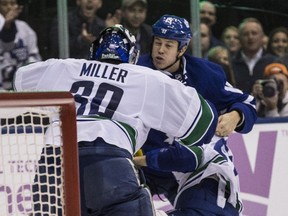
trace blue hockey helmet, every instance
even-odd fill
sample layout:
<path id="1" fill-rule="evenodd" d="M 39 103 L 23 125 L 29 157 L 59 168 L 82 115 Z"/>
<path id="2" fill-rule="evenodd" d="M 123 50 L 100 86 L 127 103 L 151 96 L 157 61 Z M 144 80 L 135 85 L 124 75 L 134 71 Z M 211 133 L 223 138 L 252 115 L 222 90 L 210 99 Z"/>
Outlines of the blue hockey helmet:
<path id="1" fill-rule="evenodd" d="M 134 36 L 126 29 L 121 25 L 118 24 L 114 26 L 108 27 L 102 31 L 97 39 L 91 44 L 90 51 L 90 59 L 93 60 L 105 61 L 106 60 L 113 60 L 118 61 L 123 63 L 127 63 L 136 64 L 138 59 L 139 53 L 138 49 L 136 47 L 136 40 Z"/>
<path id="2" fill-rule="evenodd" d="M 189 23 L 186 19 L 173 15 L 164 15 L 152 26 L 152 30 L 153 36 L 157 36 L 163 38 L 179 41 L 179 49 L 180 49 L 184 46 L 189 44 L 190 40 L 192 37 L 192 33 L 190 28 Z"/>

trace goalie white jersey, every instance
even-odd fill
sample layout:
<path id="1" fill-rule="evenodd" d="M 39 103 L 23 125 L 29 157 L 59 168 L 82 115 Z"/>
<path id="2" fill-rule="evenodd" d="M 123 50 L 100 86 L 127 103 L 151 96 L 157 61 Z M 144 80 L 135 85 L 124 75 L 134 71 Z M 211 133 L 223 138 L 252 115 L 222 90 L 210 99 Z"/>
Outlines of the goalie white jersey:
<path id="1" fill-rule="evenodd" d="M 107 142 L 126 149 L 132 154 L 138 150 L 144 143 L 150 128 L 156 129 L 178 138 L 186 145 L 193 145 L 207 134 L 209 130 L 213 130 L 216 126 L 216 117 L 214 111 L 206 101 L 199 96 L 194 88 L 184 86 L 182 83 L 158 72 L 145 67 L 128 64 L 121 64 L 117 65 L 100 62 L 81 59 L 50 59 L 46 61 L 34 63 L 20 68 L 17 72 L 14 79 L 14 87 L 16 91 L 70 91 L 74 96 L 76 104 L 78 141 L 93 141 L 98 137 L 102 137 Z"/>

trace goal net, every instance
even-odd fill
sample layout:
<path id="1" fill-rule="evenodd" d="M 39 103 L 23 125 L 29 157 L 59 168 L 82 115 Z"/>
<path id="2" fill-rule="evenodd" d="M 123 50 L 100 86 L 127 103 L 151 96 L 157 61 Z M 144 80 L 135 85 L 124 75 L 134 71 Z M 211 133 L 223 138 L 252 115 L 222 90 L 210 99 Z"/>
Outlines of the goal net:
<path id="1" fill-rule="evenodd" d="M 0 174 L 0 216 L 33 215 L 42 216 L 61 215 L 76 216 L 80 215 L 80 201 L 78 166 L 78 152 L 76 134 L 76 126 L 75 107 L 73 98 L 71 94 L 67 92 L 44 92 L 6 93 L 0 93 Z"/>

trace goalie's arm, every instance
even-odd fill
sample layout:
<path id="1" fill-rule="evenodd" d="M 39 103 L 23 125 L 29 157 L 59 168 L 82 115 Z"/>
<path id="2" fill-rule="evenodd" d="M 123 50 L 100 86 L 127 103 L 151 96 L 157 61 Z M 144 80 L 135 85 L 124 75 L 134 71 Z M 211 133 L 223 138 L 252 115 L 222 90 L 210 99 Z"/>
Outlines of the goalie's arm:
<path id="1" fill-rule="evenodd" d="M 162 85 L 159 86 L 159 82 L 152 80 L 146 83 L 148 84 L 146 96 L 143 101 L 148 102 L 143 104 L 143 111 L 140 117 L 145 125 L 165 133 L 170 137 L 174 137 L 180 140 L 181 144 L 189 146 L 197 145 L 201 145 L 204 143 L 208 143 L 214 135 L 217 123 L 218 115 L 214 105 L 205 100 L 201 95 L 199 95 L 195 89 L 184 85 L 178 81 L 165 76 L 161 76 Z"/>

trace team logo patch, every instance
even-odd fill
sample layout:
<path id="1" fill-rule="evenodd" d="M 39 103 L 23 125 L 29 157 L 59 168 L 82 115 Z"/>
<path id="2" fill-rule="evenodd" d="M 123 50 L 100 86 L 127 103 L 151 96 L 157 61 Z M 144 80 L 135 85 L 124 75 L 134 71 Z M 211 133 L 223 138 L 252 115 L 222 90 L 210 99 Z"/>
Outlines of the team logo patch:
<path id="1" fill-rule="evenodd" d="M 165 29 L 161 28 L 161 32 L 162 34 L 166 34 L 167 33 L 167 29 Z"/>
<path id="2" fill-rule="evenodd" d="M 164 21 L 170 25 L 175 21 L 173 20 L 177 20 L 175 18 L 169 17 L 164 20 Z"/>

